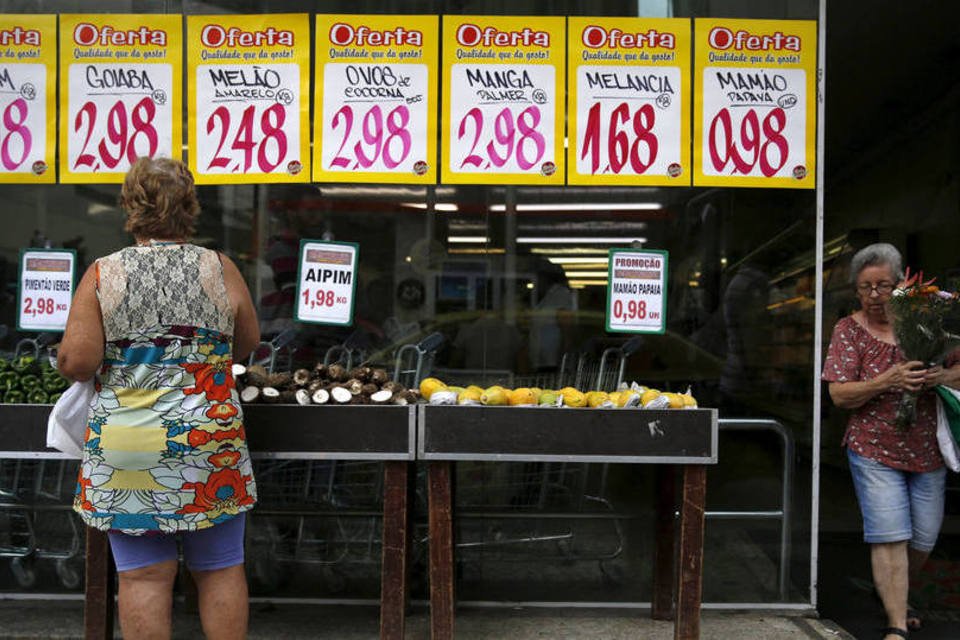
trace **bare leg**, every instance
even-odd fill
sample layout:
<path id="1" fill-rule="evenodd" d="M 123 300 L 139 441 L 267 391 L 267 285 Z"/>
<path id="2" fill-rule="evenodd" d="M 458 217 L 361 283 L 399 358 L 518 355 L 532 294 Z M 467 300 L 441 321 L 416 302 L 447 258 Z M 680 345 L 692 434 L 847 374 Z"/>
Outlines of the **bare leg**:
<path id="1" fill-rule="evenodd" d="M 908 548 L 909 578 L 909 587 L 915 585 L 919 578 L 920 573 L 929 556 L 929 552 L 917 550 L 912 548 Z M 911 630 L 919 630 L 922 626 L 922 621 L 918 614 L 913 617 L 908 616 L 907 621 L 908 628 Z"/>
<path id="2" fill-rule="evenodd" d="M 171 637 L 173 584 L 176 576 L 178 564 L 177 560 L 168 560 L 144 567 L 119 573 L 119 613 L 121 629 L 124 637 L 142 640 L 166 640 Z"/>
<path id="3" fill-rule="evenodd" d="M 887 617 L 887 626 L 900 629 L 907 630 L 906 619 L 908 584 L 908 564 L 907 541 L 892 543 L 871 544 L 871 559 L 874 582 L 884 607 Z M 888 635 L 889 640 L 897 640 L 898 636 Z"/>
<path id="4" fill-rule="evenodd" d="M 248 624 L 248 592 L 243 563 L 231 567 L 209 571 L 191 571 L 197 586 L 202 627 L 207 640 L 238 640 L 246 637 Z"/>

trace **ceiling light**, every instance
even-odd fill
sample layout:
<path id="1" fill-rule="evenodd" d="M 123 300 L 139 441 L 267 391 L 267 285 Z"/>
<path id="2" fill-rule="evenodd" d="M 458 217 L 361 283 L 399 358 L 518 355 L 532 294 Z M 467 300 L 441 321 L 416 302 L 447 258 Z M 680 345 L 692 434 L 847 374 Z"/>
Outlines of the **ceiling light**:
<path id="1" fill-rule="evenodd" d="M 458 211 L 458 205 L 454 203 L 435 203 L 433 207 L 435 211 L 452 212 Z M 427 204 L 419 202 L 406 202 L 401 204 L 401 206 L 418 209 L 425 210 L 427 209 Z"/>
<path id="2" fill-rule="evenodd" d="M 452 254 L 478 254 L 482 255 L 491 254 L 504 254 L 506 249 L 500 248 L 450 248 L 447 253 Z"/>
<path id="3" fill-rule="evenodd" d="M 486 236 L 448 236 L 447 241 L 449 243 L 486 243 L 490 242 L 490 238 Z"/>
<path id="4" fill-rule="evenodd" d="M 517 237 L 516 242 L 522 244 L 622 244 L 626 245 L 634 242 L 642 244 L 647 242 L 646 238 L 623 236 L 625 237 Z"/>
<path id="5" fill-rule="evenodd" d="M 586 286 L 606 286 L 609 282 L 605 279 L 603 280 L 568 280 L 568 284 L 573 288 L 582 288 Z"/>
<path id="6" fill-rule="evenodd" d="M 529 250 L 533 254 L 544 254 L 552 256 L 560 255 L 607 256 L 609 252 L 609 249 L 599 248 L 573 247 L 533 247 Z"/>
<path id="7" fill-rule="evenodd" d="M 609 275 L 607 271 L 586 271 L 572 270 L 567 272 L 567 276 L 572 276 L 578 278 L 605 278 Z"/>
<path id="8" fill-rule="evenodd" d="M 594 263 L 600 263 L 599 258 L 581 257 L 549 257 L 548 259 L 551 263 L 558 264 Z M 606 264 L 608 260 L 603 260 L 602 263 Z"/>
<path id="9" fill-rule="evenodd" d="M 523 212 L 566 211 L 586 211 L 590 210 L 603 211 L 622 211 L 659 210 L 663 208 L 663 204 L 657 203 L 595 203 L 523 203 L 515 205 L 516 211 Z M 489 206 L 490 212 L 506 212 L 506 204 L 494 204 Z"/>

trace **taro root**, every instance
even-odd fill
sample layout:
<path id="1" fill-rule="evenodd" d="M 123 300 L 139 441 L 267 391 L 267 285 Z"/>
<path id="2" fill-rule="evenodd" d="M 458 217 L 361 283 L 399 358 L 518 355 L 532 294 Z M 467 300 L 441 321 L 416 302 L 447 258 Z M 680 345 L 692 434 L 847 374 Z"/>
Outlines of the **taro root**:
<path id="1" fill-rule="evenodd" d="M 328 369 L 327 365 L 322 362 L 318 362 L 315 366 L 313 372 L 313 376 L 316 378 L 324 378 L 328 375 L 327 370 Z"/>
<path id="2" fill-rule="evenodd" d="M 258 387 L 262 387 L 267 385 L 267 377 L 269 375 L 264 367 L 260 365 L 252 365 L 246 368 L 246 383 Z"/>
<path id="3" fill-rule="evenodd" d="M 354 396 L 348 389 L 340 386 L 333 388 L 330 392 L 331 399 L 338 404 L 345 404 L 350 403 Z"/>
<path id="4" fill-rule="evenodd" d="M 350 379 L 344 384 L 345 388 L 349 390 L 352 395 L 357 395 L 361 393 L 363 387 L 363 383 L 357 379 Z"/>
<path id="5" fill-rule="evenodd" d="M 302 406 L 311 405 L 311 398 L 310 393 L 304 389 L 300 389 L 295 392 L 295 399 L 296 403 Z"/>
<path id="6" fill-rule="evenodd" d="M 241 402 L 249 404 L 257 402 L 260 398 L 261 394 L 260 388 L 250 385 L 251 386 L 244 387 L 240 393 Z"/>
<path id="7" fill-rule="evenodd" d="M 295 371 L 292 376 L 292 383 L 300 387 L 306 386 L 309 383 L 311 374 L 309 370 L 300 368 Z"/>
<path id="8" fill-rule="evenodd" d="M 295 390 L 289 389 L 285 389 L 280 392 L 280 399 L 282 403 L 287 404 L 292 404 L 296 403 L 296 394 Z"/>
<path id="9" fill-rule="evenodd" d="M 311 394 L 315 393 L 318 389 L 324 389 L 327 385 L 324 381 L 315 380 L 308 385 L 307 389 Z"/>
<path id="10" fill-rule="evenodd" d="M 407 389 L 401 384 L 397 382 L 393 381 L 387 381 L 381 385 L 382 390 L 383 389 L 389 390 L 395 393 L 401 393 Z"/>
<path id="11" fill-rule="evenodd" d="M 361 393 L 365 395 L 370 396 L 379 391 L 380 389 L 376 384 L 370 383 L 365 383 L 361 389 Z"/>
<path id="12" fill-rule="evenodd" d="M 385 404 L 391 401 L 393 394 L 390 390 L 384 389 L 370 394 L 370 400 L 372 404 Z"/>
<path id="13" fill-rule="evenodd" d="M 287 387 L 291 384 L 292 378 L 292 374 L 288 372 L 279 372 L 277 373 L 269 374 L 267 377 L 267 385 L 279 389 Z"/>
<path id="14" fill-rule="evenodd" d="M 408 389 L 401 392 L 394 392 L 393 397 L 393 403 L 401 405 L 415 404 L 418 399 L 418 395 Z"/>
<path id="15" fill-rule="evenodd" d="M 389 378 L 387 372 L 383 369 L 376 368 L 371 370 L 370 377 L 370 382 L 382 386 L 388 382 Z"/>
<path id="16" fill-rule="evenodd" d="M 360 380 L 362 382 L 368 382 L 370 379 L 372 373 L 372 369 L 367 366 L 360 366 L 351 370 L 349 374 L 350 377 Z"/>
<path id="17" fill-rule="evenodd" d="M 238 363 L 233 363 L 231 368 L 231 372 L 234 379 L 242 382 L 246 380 L 247 367 L 245 365 Z"/>
<path id="18" fill-rule="evenodd" d="M 279 391 L 275 388 L 270 386 L 266 386 L 261 389 L 261 396 L 263 401 L 267 403 L 277 403 L 280 401 L 281 395 Z"/>
<path id="19" fill-rule="evenodd" d="M 327 403 L 330 398 L 330 392 L 323 388 L 318 388 L 312 392 L 311 399 L 314 404 L 322 405 Z"/>
<path id="20" fill-rule="evenodd" d="M 327 367 L 327 375 L 330 380 L 337 382 L 345 382 L 348 378 L 348 372 L 342 365 L 334 364 Z"/>

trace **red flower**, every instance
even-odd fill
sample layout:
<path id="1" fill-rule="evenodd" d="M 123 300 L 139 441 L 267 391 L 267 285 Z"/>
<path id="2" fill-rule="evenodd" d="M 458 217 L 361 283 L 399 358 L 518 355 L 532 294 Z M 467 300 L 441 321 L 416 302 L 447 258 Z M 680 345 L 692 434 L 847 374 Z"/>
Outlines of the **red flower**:
<path id="1" fill-rule="evenodd" d="M 243 431 L 242 427 L 237 428 L 225 429 L 212 432 L 197 428 L 191 429 L 188 435 L 188 442 L 191 447 L 197 448 L 212 441 L 219 442 L 236 439 L 242 437 Z"/>
<path id="2" fill-rule="evenodd" d="M 221 404 L 215 404 L 208 409 L 205 414 L 207 417 L 215 420 L 222 425 L 228 425 L 238 413 L 238 409 L 235 405 L 228 403 L 223 403 Z"/>
<path id="3" fill-rule="evenodd" d="M 237 450 L 224 450 L 209 456 L 208 461 L 216 467 L 221 468 L 234 467 L 239 462 L 241 455 Z"/>
<path id="4" fill-rule="evenodd" d="M 231 359 L 214 356 L 202 363 L 185 363 L 180 366 L 195 377 L 195 386 L 184 388 L 183 392 L 187 395 L 205 393 L 208 400 L 214 402 L 226 402 L 230 397 L 230 392 L 236 385 L 230 369 L 231 365 Z"/>
<path id="5" fill-rule="evenodd" d="M 78 480 L 79 490 L 79 501 L 82 510 L 93 512 L 95 510 L 91 502 L 87 499 L 86 494 L 87 489 L 92 487 L 92 482 L 87 478 L 80 477 Z"/>
<path id="6" fill-rule="evenodd" d="M 195 491 L 194 502 L 181 508 L 177 513 L 205 513 L 213 511 L 231 511 L 239 507 L 253 504 L 255 500 L 247 493 L 246 486 L 252 476 L 242 476 L 237 469 L 224 468 L 211 473 L 205 483 L 184 483 L 180 489 Z"/>

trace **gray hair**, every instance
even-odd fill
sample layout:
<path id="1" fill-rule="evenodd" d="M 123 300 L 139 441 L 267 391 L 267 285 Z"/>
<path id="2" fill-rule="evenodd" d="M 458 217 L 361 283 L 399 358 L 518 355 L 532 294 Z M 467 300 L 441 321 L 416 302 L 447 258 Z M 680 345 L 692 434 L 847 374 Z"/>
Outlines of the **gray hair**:
<path id="1" fill-rule="evenodd" d="M 852 258 L 850 268 L 850 283 L 856 283 L 857 278 L 864 268 L 872 266 L 889 266 L 894 278 L 897 282 L 903 278 L 902 259 L 900 252 L 892 245 L 888 243 L 874 243 L 859 250 Z"/>

